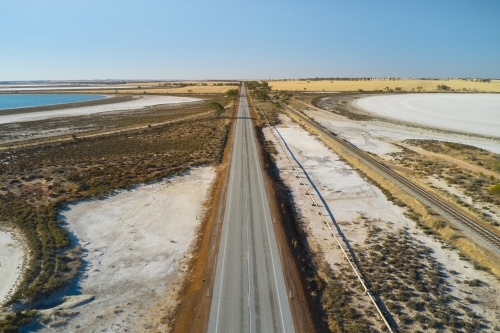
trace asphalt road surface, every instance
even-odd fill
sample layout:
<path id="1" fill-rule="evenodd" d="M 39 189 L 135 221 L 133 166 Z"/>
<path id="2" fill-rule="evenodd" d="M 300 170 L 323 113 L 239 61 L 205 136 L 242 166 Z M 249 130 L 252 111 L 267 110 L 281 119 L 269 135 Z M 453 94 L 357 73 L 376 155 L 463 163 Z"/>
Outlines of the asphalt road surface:
<path id="1" fill-rule="evenodd" d="M 231 165 L 228 193 L 216 269 L 216 275 L 211 304 L 208 332 L 232 333 L 237 332 L 295 332 L 274 230 L 259 160 L 253 126 L 250 116 L 246 92 L 243 85 L 239 106 Z"/>

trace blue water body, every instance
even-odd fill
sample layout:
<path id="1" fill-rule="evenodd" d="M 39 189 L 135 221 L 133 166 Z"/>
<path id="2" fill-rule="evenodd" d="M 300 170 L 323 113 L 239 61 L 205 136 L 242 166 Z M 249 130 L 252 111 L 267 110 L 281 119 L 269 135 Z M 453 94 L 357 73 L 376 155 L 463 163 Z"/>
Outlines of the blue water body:
<path id="1" fill-rule="evenodd" d="M 82 94 L 0 94 L 0 110 L 7 109 L 39 106 L 70 103 L 90 101 L 106 98 L 106 95 Z"/>

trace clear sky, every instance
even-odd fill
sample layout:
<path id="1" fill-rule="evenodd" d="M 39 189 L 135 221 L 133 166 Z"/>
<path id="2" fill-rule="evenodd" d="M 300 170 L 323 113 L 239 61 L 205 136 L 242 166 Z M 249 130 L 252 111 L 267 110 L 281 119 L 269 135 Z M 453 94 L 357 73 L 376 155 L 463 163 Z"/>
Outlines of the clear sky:
<path id="1" fill-rule="evenodd" d="M 424 0 L 417 1 L 331 0 L 294 1 L 268 0 L 231 1 L 215 0 L 148 0 L 144 1 L 84 0 L 0 0 L 0 80 L 65 79 L 245 79 L 319 77 L 471 77 L 500 78 L 500 1 Z"/>

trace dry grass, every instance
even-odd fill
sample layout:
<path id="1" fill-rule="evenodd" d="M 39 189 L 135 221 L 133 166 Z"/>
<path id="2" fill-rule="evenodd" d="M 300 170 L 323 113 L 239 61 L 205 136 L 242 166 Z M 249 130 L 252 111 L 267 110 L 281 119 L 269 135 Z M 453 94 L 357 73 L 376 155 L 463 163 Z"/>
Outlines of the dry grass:
<path id="1" fill-rule="evenodd" d="M 483 149 L 472 146 L 459 143 L 449 142 L 434 140 L 426 140 L 410 139 L 403 142 L 428 150 L 435 153 L 448 155 L 462 160 L 468 163 L 472 164 L 500 173 L 500 154 L 496 154 Z"/>
<path id="2" fill-rule="evenodd" d="M 219 94 L 224 93 L 228 90 L 234 88 L 230 86 L 185 86 L 187 87 L 175 88 L 163 88 L 157 87 L 144 89 L 116 90 L 107 90 L 85 91 L 90 93 L 113 94 L 131 94 L 135 95 L 138 94 L 142 95 L 145 91 L 148 94 L 191 94 Z M 191 92 L 188 91 L 191 90 Z"/>
<path id="3" fill-rule="evenodd" d="M 394 89 L 399 86 L 406 92 L 417 91 L 417 87 L 422 87 L 424 92 L 433 92 L 437 91 L 437 85 L 445 85 L 457 91 L 462 91 L 467 88 L 467 91 L 490 92 L 500 92 L 500 80 L 492 80 L 491 83 L 481 82 L 475 82 L 460 80 L 381 80 L 359 81 L 333 81 L 323 80 L 321 81 L 269 81 L 272 90 L 281 90 L 304 91 L 319 91 L 357 91 L 361 89 L 365 91 L 372 91 L 383 90 L 387 87 Z"/>
<path id="4" fill-rule="evenodd" d="M 134 95 L 139 94 L 215 94 L 224 94 L 227 90 L 237 88 L 234 82 L 219 81 L 215 82 L 191 81 L 185 81 L 181 82 L 170 82 L 128 83 L 122 87 L 125 88 L 128 86 L 138 86 L 141 88 L 122 89 L 90 90 L 86 90 L 84 92 L 106 94 L 130 94 Z"/>

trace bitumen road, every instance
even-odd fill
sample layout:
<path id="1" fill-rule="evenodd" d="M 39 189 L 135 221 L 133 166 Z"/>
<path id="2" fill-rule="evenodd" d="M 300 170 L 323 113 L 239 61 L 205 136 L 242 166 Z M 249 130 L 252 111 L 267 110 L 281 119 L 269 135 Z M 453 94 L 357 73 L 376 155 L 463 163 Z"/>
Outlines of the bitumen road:
<path id="1" fill-rule="evenodd" d="M 244 85 L 241 91 L 235 134 L 228 188 L 213 291 L 208 328 L 208 333 L 259 332 L 291 332 L 295 331 L 276 240 L 256 144 L 256 140 Z"/>

